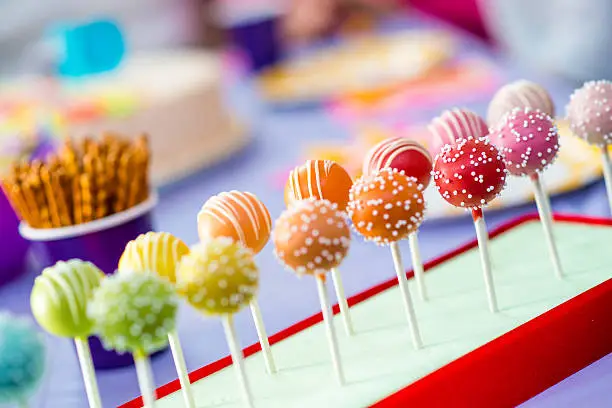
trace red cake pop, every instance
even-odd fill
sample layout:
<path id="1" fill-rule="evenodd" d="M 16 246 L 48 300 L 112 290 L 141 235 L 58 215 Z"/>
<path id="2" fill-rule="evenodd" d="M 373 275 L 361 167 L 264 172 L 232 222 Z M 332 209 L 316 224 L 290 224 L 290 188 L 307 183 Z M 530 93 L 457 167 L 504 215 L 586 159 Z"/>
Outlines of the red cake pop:
<path id="1" fill-rule="evenodd" d="M 364 159 L 363 168 L 363 174 L 367 175 L 385 168 L 392 168 L 399 171 L 403 171 L 406 176 L 415 177 L 420 184 L 425 188 L 429 185 L 431 179 L 432 159 L 427 149 L 417 142 L 406 138 L 392 138 L 380 142 L 369 150 Z"/>
<path id="2" fill-rule="evenodd" d="M 497 301 L 492 278 L 490 257 L 488 249 L 488 234 L 481 208 L 495 198 L 504 188 L 506 180 L 506 169 L 502 157 L 497 149 L 485 138 L 469 138 L 460 140 L 454 145 L 445 145 L 434 161 L 434 181 L 438 190 L 444 199 L 452 205 L 471 209 L 476 230 L 490 311 L 497 312 Z"/>
<path id="3" fill-rule="evenodd" d="M 551 117 L 541 111 L 528 108 L 515 108 L 505 118 L 499 127 L 491 133 L 490 137 L 493 144 L 498 147 L 504 157 L 507 169 L 511 174 L 519 176 L 529 175 L 542 171 L 555 160 L 559 150 L 559 136 Z"/>
<path id="4" fill-rule="evenodd" d="M 440 150 L 445 144 L 452 144 L 461 139 L 464 139 L 469 137 L 478 138 L 488 135 L 488 127 L 484 120 L 477 114 L 467 109 L 454 108 L 454 109 L 445 111 L 438 117 L 432 120 L 428 128 L 432 135 L 435 142 Z"/>
<path id="5" fill-rule="evenodd" d="M 474 138 L 470 137 L 459 141 L 454 145 L 446 145 L 435 158 L 433 176 L 438 191 L 446 201 L 455 206 L 475 209 L 484 206 L 492 200 L 503 190 L 506 180 L 506 168 L 501 155 L 497 148 L 490 143 L 487 138 Z"/>

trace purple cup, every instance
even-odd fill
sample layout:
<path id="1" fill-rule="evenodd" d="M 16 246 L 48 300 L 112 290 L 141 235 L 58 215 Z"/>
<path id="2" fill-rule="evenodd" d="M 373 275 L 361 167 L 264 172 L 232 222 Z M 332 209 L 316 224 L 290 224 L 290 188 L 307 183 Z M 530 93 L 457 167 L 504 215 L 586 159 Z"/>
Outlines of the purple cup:
<path id="1" fill-rule="evenodd" d="M 235 44 L 242 52 L 246 58 L 251 71 L 258 72 L 278 62 L 281 55 L 281 48 L 277 30 L 278 17 L 274 16 L 268 16 L 257 19 L 234 23 L 230 29 L 231 35 Z"/>
<path id="2" fill-rule="evenodd" d="M 29 244 L 19 235 L 19 221 L 14 211 L 6 197 L 2 189 L 0 189 L 0 230 L 2 234 L 3 245 L 0 246 L 0 287 L 23 274 L 27 270 L 26 257 Z"/>
<path id="3" fill-rule="evenodd" d="M 41 267 L 45 267 L 53 265 L 59 261 L 77 258 L 92 262 L 102 270 L 107 275 L 115 272 L 120 258 L 128 242 L 140 235 L 153 230 L 152 210 L 157 203 L 157 195 L 152 193 L 147 200 L 127 210 L 101 219 L 86 223 L 67 227 L 47 229 L 39 229 L 33 228 L 24 223 L 19 224 L 19 231 L 24 238 L 30 242 Z M 121 354 L 104 349 L 99 339 L 93 335 L 89 339 L 95 369 L 109 369 L 127 366 L 133 364 L 133 358 L 129 353 Z"/>

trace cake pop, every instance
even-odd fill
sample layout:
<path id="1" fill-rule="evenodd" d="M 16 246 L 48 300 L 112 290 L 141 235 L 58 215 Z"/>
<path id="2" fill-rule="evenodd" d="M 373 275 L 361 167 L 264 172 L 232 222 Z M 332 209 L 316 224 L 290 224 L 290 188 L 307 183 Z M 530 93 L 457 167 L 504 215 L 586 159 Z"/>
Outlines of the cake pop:
<path id="1" fill-rule="evenodd" d="M 434 137 L 434 142 L 438 141 L 436 150 L 440 150 L 445 144 L 452 144 L 461 139 L 469 137 L 479 138 L 488 135 L 489 131 L 486 123 L 480 116 L 470 110 L 458 108 L 454 108 L 443 112 L 439 117 L 433 119 L 428 128 L 431 133 Z"/>
<path id="2" fill-rule="evenodd" d="M 253 252 L 229 237 L 208 238 L 197 248 L 181 260 L 177 273 L 177 287 L 180 295 L 184 297 L 193 307 L 204 314 L 221 316 L 227 340 L 245 401 L 249 407 L 253 406 L 251 391 L 244 367 L 242 351 L 237 339 L 233 322 L 233 315 L 250 302 L 258 290 L 259 273 L 253 259 Z"/>
<path id="3" fill-rule="evenodd" d="M 324 199 L 336 204 L 341 211 L 346 211 L 349 195 L 349 191 L 352 185 L 352 179 L 343 167 L 330 160 L 310 160 L 291 171 L 285 189 L 285 203 L 290 207 L 294 202 L 309 198 Z M 345 329 L 349 336 L 354 333 L 350 312 L 344 291 L 341 274 L 338 268 L 332 268 L 331 273 L 332 279 Z"/>
<path id="4" fill-rule="evenodd" d="M 46 352 L 42 336 L 29 322 L 23 318 L 14 316 L 6 312 L 0 312 L 0 404 L 15 402 L 27 408 L 27 399 L 36 389 L 44 372 Z"/>
<path id="5" fill-rule="evenodd" d="M 524 108 L 526 107 L 539 110 L 543 113 L 548 115 L 553 118 L 555 114 L 555 106 L 548 92 L 541 86 L 535 83 L 525 80 L 519 80 L 505 85 L 496 92 L 488 107 L 487 120 L 490 127 L 498 126 L 502 121 L 503 117 L 515 108 Z"/>
<path id="6" fill-rule="evenodd" d="M 337 204 L 329 201 L 311 198 L 295 203 L 281 214 L 276 222 L 273 234 L 276 255 L 281 262 L 299 276 L 307 274 L 316 277 L 317 286 L 333 364 L 338 382 L 344 385 L 344 376 L 337 339 L 333 323 L 333 316 L 327 293 L 325 274 L 330 270 L 338 267 L 346 255 L 350 245 L 350 231 L 346 219 L 346 214 L 338 208 Z"/>
<path id="7" fill-rule="evenodd" d="M 94 323 L 95 331 L 102 341 L 105 348 L 113 349 L 121 353 L 130 351 L 133 355 L 145 408 L 153 407 L 156 399 L 154 382 L 149 360 L 149 355 L 161 349 L 167 345 L 169 333 L 175 329 L 178 300 L 173 287 L 169 282 L 152 273 L 123 272 L 115 274 L 104 279 L 93 295 L 88 307 L 88 315 Z"/>
<path id="8" fill-rule="evenodd" d="M 559 136 L 551 117 L 541 111 L 528 108 L 516 108 L 509 113 L 505 117 L 498 129 L 494 130 L 491 135 L 491 140 L 500 150 L 504 158 L 507 170 L 510 174 L 518 176 L 529 176 L 533 183 L 535 192 L 536 203 L 544 230 L 556 276 L 562 278 L 562 270 L 556 245 L 554 240 L 552 228 L 552 218 L 549 198 L 541 183 L 540 173 L 556 159 L 559 149 Z"/>
<path id="9" fill-rule="evenodd" d="M 416 316 L 409 291 L 408 284 L 399 249 L 398 241 L 415 232 L 424 219 L 425 203 L 423 195 L 423 187 L 415 178 L 407 177 L 401 172 L 394 169 L 386 168 L 368 175 L 364 175 L 356 181 L 350 192 L 349 213 L 354 229 L 368 240 L 373 241 L 378 244 L 390 246 L 400 289 L 402 293 L 404 305 L 409 323 L 413 343 L 415 348 L 420 348 L 422 343 Z"/>
<path id="10" fill-rule="evenodd" d="M 189 247 L 180 239 L 166 232 L 149 232 L 140 236 L 128 243 L 120 259 L 118 269 L 120 273 L 129 272 L 147 273 L 152 272 L 163 278 L 167 279 L 173 286 L 176 282 L 176 270 L 178 263 L 182 257 L 189 253 Z M 192 393 L 182 347 L 177 331 L 169 331 L 168 339 L 181 386 L 185 403 L 188 408 L 195 408 L 195 401 Z"/>
<path id="11" fill-rule="evenodd" d="M 422 184 L 424 189 L 428 186 L 431 180 L 431 173 L 433 164 L 432 159 L 427 149 L 418 143 L 407 138 L 391 138 L 383 141 L 374 146 L 365 156 L 363 166 L 363 174 L 367 175 L 385 168 L 393 168 L 399 171 L 403 171 L 405 175 L 416 178 L 418 182 Z M 417 283 L 418 291 L 422 300 L 427 300 L 427 294 L 423 278 L 424 271 L 419 249 L 418 244 L 417 231 L 409 235 L 409 242 L 413 263 L 414 275 Z"/>
<path id="12" fill-rule="evenodd" d="M 93 329 L 93 323 L 87 314 L 87 307 L 94 291 L 100 284 L 104 277 L 103 272 L 91 263 L 76 259 L 65 262 L 61 261 L 43 270 L 34 283 L 30 298 L 31 310 L 39 325 L 51 334 L 62 337 L 74 338 L 90 408 L 101 408 L 102 406 L 94 370 L 88 339 Z"/>
<path id="13" fill-rule="evenodd" d="M 498 312 L 497 303 L 491 271 L 490 258 L 488 247 L 488 234 L 482 211 L 482 207 L 486 205 L 500 194 L 505 185 L 507 171 L 501 155 L 497 148 L 492 145 L 487 138 L 474 138 L 470 137 L 459 141 L 454 145 L 446 145 L 436 157 L 434 161 L 434 183 L 442 197 L 453 206 L 466 208 L 471 210 L 476 230 L 488 299 L 489 307 L 492 312 Z"/>
<path id="14" fill-rule="evenodd" d="M 328 160 L 307 160 L 304 164 L 296 167 L 291 171 L 285 189 L 285 202 L 289 207 L 295 202 L 304 199 L 312 197 L 320 199 L 325 199 L 337 204 L 340 210 L 345 211 L 348 201 L 348 195 L 352 182 L 351 178 L 344 168 L 335 162 Z"/>
<path id="15" fill-rule="evenodd" d="M 198 215 L 198 230 L 201 241 L 206 241 L 206 239 L 226 236 L 240 241 L 242 245 L 251 250 L 256 254 L 260 252 L 269 240 L 272 227 L 271 217 L 265 205 L 253 193 L 232 191 L 227 193 L 222 193 L 209 199 L 203 206 Z M 250 303 L 250 308 L 268 372 L 272 374 L 276 372 L 276 367 L 271 350 L 262 315 L 257 298 L 253 297 Z"/>
<path id="16" fill-rule="evenodd" d="M 612 212 L 612 161 L 609 151 L 609 146 L 612 142 L 612 82 L 601 80 L 584 83 L 582 88 L 576 90 L 571 96 L 567 109 L 567 117 L 570 124 L 570 128 L 575 135 L 602 149 L 603 167 L 607 193 L 610 208 Z"/>

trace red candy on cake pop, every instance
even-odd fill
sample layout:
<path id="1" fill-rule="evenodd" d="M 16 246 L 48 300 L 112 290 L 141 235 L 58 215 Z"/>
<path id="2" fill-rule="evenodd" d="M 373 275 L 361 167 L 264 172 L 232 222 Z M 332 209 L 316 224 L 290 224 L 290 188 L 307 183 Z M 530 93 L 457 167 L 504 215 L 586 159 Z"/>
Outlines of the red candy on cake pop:
<path id="1" fill-rule="evenodd" d="M 428 128 L 431 133 L 434 137 L 434 142 L 438 141 L 438 150 L 447 144 L 452 144 L 461 139 L 470 137 L 477 138 L 483 137 L 489 134 L 487 125 L 481 117 L 472 111 L 465 109 L 454 108 L 454 109 L 445 111 L 438 117 L 432 120 Z"/>
<path id="2" fill-rule="evenodd" d="M 492 132 L 490 137 L 493 144 L 499 148 L 504 158 L 508 172 L 514 175 L 521 176 L 531 175 L 536 172 L 541 172 L 556 159 L 559 149 L 559 137 L 555 126 L 550 116 L 540 111 L 529 108 L 516 108 L 507 115 L 498 129 Z"/>
<path id="3" fill-rule="evenodd" d="M 506 180 L 506 167 L 500 153 L 496 147 L 491 144 L 487 138 L 476 138 L 471 137 L 460 140 L 455 145 L 446 145 L 436 157 L 434 163 L 433 179 L 439 192 L 446 201 L 455 206 L 475 209 L 484 206 L 492 200 L 503 190 Z"/>
<path id="4" fill-rule="evenodd" d="M 571 129 L 574 134 L 584 139 L 589 143 L 600 147 L 604 147 L 612 142 L 612 82 L 603 80 L 587 82 L 572 94 L 567 109 L 567 114 Z"/>
<path id="5" fill-rule="evenodd" d="M 541 86 L 535 83 L 525 80 L 518 80 L 504 86 L 497 91 L 490 103 L 487 116 L 489 126 L 498 126 L 501 122 L 504 116 L 516 108 L 524 108 L 526 107 L 538 110 L 554 118 L 555 113 L 555 106 L 548 92 Z"/>
<path id="6" fill-rule="evenodd" d="M 399 171 L 403 171 L 406 176 L 415 177 L 419 183 L 426 188 L 431 181 L 432 159 L 427 149 L 417 142 L 406 138 L 392 138 L 380 142 L 369 150 L 364 159 L 363 168 L 363 174 L 368 175 L 378 171 L 384 168 L 392 168 Z"/>

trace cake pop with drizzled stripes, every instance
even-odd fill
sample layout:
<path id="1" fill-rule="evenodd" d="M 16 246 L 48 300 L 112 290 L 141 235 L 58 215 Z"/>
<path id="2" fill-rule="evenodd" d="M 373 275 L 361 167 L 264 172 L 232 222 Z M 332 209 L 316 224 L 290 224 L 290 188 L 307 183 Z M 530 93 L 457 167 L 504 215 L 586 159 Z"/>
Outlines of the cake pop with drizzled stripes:
<path id="1" fill-rule="evenodd" d="M 293 202 L 312 197 L 319 199 L 325 199 L 337 204 L 340 210 L 345 211 L 349 200 L 348 195 L 352 184 L 352 180 L 350 176 L 344 168 L 335 162 L 328 160 L 308 160 L 303 164 L 296 167 L 290 172 L 284 194 L 286 206 L 290 206 Z"/>
<path id="2" fill-rule="evenodd" d="M 489 131 L 486 123 L 479 115 L 469 110 L 461 108 L 452 108 L 454 109 L 444 111 L 441 115 L 433 119 L 429 125 L 428 129 L 432 135 L 435 146 L 437 151 L 447 144 L 453 144 L 460 139 L 464 139 L 469 137 L 478 138 L 488 135 Z"/>
<path id="3" fill-rule="evenodd" d="M 503 86 L 496 92 L 489 105 L 487 115 L 487 122 L 490 127 L 495 127 L 500 125 L 505 115 L 506 115 L 516 108 L 527 108 L 536 109 L 554 118 L 555 112 L 555 106 L 548 92 L 540 85 L 530 81 L 524 80 L 518 80 Z"/>
<path id="4" fill-rule="evenodd" d="M 224 192 L 210 198 L 203 205 L 197 217 L 199 239 L 204 242 L 212 238 L 229 237 L 238 242 L 256 254 L 262 250 L 269 240 L 272 228 L 272 221 L 268 210 L 262 201 L 252 193 L 233 190 L 229 192 Z M 273 358 L 260 307 L 257 299 L 253 298 L 250 303 L 250 309 L 263 353 L 267 371 L 272 374 L 276 372 L 276 365 Z"/>

